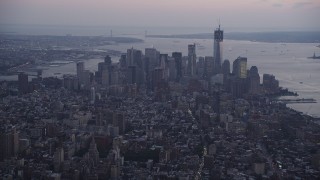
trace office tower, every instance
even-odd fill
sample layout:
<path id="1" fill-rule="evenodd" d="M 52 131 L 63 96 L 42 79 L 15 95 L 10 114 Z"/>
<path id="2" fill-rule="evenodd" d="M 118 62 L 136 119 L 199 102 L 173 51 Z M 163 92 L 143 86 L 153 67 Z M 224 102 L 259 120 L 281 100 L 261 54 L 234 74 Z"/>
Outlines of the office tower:
<path id="1" fill-rule="evenodd" d="M 2 127 L 0 130 L 0 161 L 4 161 L 3 160 L 11 157 L 15 157 L 18 153 L 19 149 L 19 132 L 17 132 L 15 127 L 13 126 L 11 126 L 11 127 L 3 129 L 1 129 L 5 127 Z"/>
<path id="2" fill-rule="evenodd" d="M 91 105 L 92 104 L 96 103 L 95 102 L 96 96 L 95 92 L 95 88 L 93 87 L 91 87 L 90 94 Z"/>
<path id="3" fill-rule="evenodd" d="M 20 94 L 24 94 L 29 92 L 29 89 L 28 76 L 26 73 L 19 73 L 18 78 L 18 89 Z"/>
<path id="4" fill-rule="evenodd" d="M 160 54 L 161 53 L 154 48 L 145 48 L 144 70 L 145 71 L 146 83 L 147 87 L 149 90 L 152 89 L 152 77 L 153 71 L 158 65 L 159 67 Z"/>
<path id="5" fill-rule="evenodd" d="M 128 66 L 127 75 L 127 80 L 128 84 L 135 84 L 137 81 L 137 77 L 136 73 L 137 75 L 136 68 L 137 70 L 136 66 Z"/>
<path id="6" fill-rule="evenodd" d="M 165 69 L 167 65 L 168 61 L 168 54 L 160 54 L 159 67 L 163 69 Z"/>
<path id="7" fill-rule="evenodd" d="M 78 77 L 80 84 L 82 81 L 82 74 L 84 70 L 84 62 L 79 62 L 76 64 L 77 70 L 77 77 Z"/>
<path id="8" fill-rule="evenodd" d="M 229 60 L 225 59 L 227 60 L 224 60 L 222 65 L 221 72 L 221 73 L 225 75 L 225 76 L 230 74 L 230 64 Z"/>
<path id="9" fill-rule="evenodd" d="M 228 86 L 229 88 L 229 84 L 227 82 L 229 78 L 230 74 L 230 64 L 229 60 L 225 59 L 227 60 L 224 60 L 221 68 L 221 72 L 223 75 L 223 82 L 225 89 L 229 89 Z"/>
<path id="10" fill-rule="evenodd" d="M 143 62 L 143 69 L 145 76 L 145 83 L 147 90 L 150 90 L 151 88 L 151 81 L 152 77 L 151 79 L 152 71 L 150 69 L 150 59 L 148 57 L 144 57 Z"/>
<path id="11" fill-rule="evenodd" d="M 110 171 L 110 178 L 113 179 L 119 179 L 120 174 L 120 170 L 118 165 L 113 164 L 112 166 L 111 164 Z"/>
<path id="12" fill-rule="evenodd" d="M 163 74 L 164 72 L 163 76 L 165 80 L 167 80 L 169 76 L 168 61 L 168 54 L 160 54 L 159 68 L 163 69 Z"/>
<path id="13" fill-rule="evenodd" d="M 60 172 L 62 169 L 62 165 L 64 161 L 64 149 L 62 147 L 58 147 L 60 148 L 57 148 L 54 154 L 54 168 L 55 172 Z"/>
<path id="14" fill-rule="evenodd" d="M 188 65 L 187 72 L 189 76 L 193 76 L 197 73 L 195 72 L 196 70 L 196 46 L 195 44 L 191 44 L 189 45 L 188 46 Z"/>
<path id="15" fill-rule="evenodd" d="M 109 75 L 109 71 L 106 69 L 102 71 L 101 74 L 101 83 L 103 87 L 108 87 L 110 85 L 109 80 L 110 79 Z"/>
<path id="16" fill-rule="evenodd" d="M 131 66 L 136 65 L 134 66 L 142 67 L 142 52 L 139 50 L 138 50 L 131 48 L 132 49 L 128 49 L 127 52 L 127 66 Z"/>
<path id="17" fill-rule="evenodd" d="M 170 57 L 169 59 L 168 57 L 168 64 L 169 76 L 169 80 L 172 81 L 176 81 L 177 79 L 177 74 L 176 63 L 174 58 Z"/>
<path id="18" fill-rule="evenodd" d="M 117 67 L 113 65 L 109 65 L 108 67 L 109 79 L 109 85 L 113 85 L 116 83 L 115 79 L 116 81 L 115 77 L 112 76 L 116 75 Z"/>
<path id="19" fill-rule="evenodd" d="M 97 149 L 97 146 L 95 142 L 95 141 L 93 136 L 89 147 L 88 155 L 89 153 L 89 158 L 93 160 L 95 166 L 98 164 L 99 160 L 99 153 Z"/>
<path id="20" fill-rule="evenodd" d="M 223 36 L 223 32 L 220 28 L 220 24 L 218 28 L 214 31 L 214 74 L 215 74 L 221 73 L 221 69 L 222 53 L 222 48 Z"/>
<path id="21" fill-rule="evenodd" d="M 188 60 L 188 56 L 183 56 L 182 59 L 182 72 L 183 76 L 186 75 L 187 75 L 187 71 L 188 67 L 187 64 Z"/>
<path id="22" fill-rule="evenodd" d="M 252 66 L 249 71 L 248 77 L 249 93 L 254 94 L 258 94 L 260 91 L 260 77 L 258 72 L 258 68 L 256 66 Z"/>
<path id="23" fill-rule="evenodd" d="M 119 134 L 121 134 L 121 135 L 125 133 L 126 129 L 126 123 L 124 114 L 120 112 L 115 112 L 117 113 L 113 113 L 113 126 L 115 127 L 119 127 Z"/>
<path id="24" fill-rule="evenodd" d="M 126 60 L 127 62 L 126 55 L 127 54 L 122 54 L 120 60 L 119 59 L 120 68 L 122 68 L 122 69 L 127 67 L 127 63 Z"/>
<path id="25" fill-rule="evenodd" d="M 144 80 L 143 64 L 142 57 L 142 52 L 139 50 L 137 50 L 132 48 L 127 50 L 127 62 L 128 68 L 127 79 L 129 84 L 136 84 L 139 86 L 143 84 Z"/>
<path id="26" fill-rule="evenodd" d="M 205 60 L 204 65 L 205 63 L 204 70 L 204 78 L 208 80 L 210 79 L 213 74 L 214 58 L 211 56 L 206 56 L 204 62 Z"/>
<path id="27" fill-rule="evenodd" d="M 155 68 L 152 74 L 152 89 L 155 90 L 164 79 L 163 74 L 164 74 L 163 71 L 165 71 L 161 68 Z"/>
<path id="28" fill-rule="evenodd" d="M 63 87 L 69 90 L 78 90 L 78 80 L 77 76 L 73 75 L 63 75 Z"/>
<path id="29" fill-rule="evenodd" d="M 154 68 L 155 68 L 159 65 L 159 61 L 160 57 L 159 59 L 160 54 L 159 51 L 158 51 L 154 48 L 146 48 L 145 51 L 145 57 L 149 58 L 149 72 L 154 70 Z"/>
<path id="30" fill-rule="evenodd" d="M 98 63 L 98 70 L 95 74 L 95 79 L 98 84 L 102 84 L 102 72 L 108 70 L 108 68 L 107 63 L 103 62 L 99 62 L 101 63 Z"/>
<path id="31" fill-rule="evenodd" d="M 110 85 L 114 85 L 119 84 L 119 75 L 120 73 L 118 69 L 113 69 L 110 76 Z"/>
<path id="32" fill-rule="evenodd" d="M 140 67 L 136 67 L 136 82 L 138 86 L 142 86 L 140 85 L 144 84 L 145 80 L 145 74 L 143 69 L 141 65 Z"/>
<path id="33" fill-rule="evenodd" d="M 234 77 L 232 79 L 231 77 L 231 82 L 230 86 L 231 90 L 231 94 L 232 94 L 234 98 L 240 98 L 246 93 L 248 88 L 247 87 L 247 79 L 244 78 Z"/>
<path id="34" fill-rule="evenodd" d="M 247 58 L 245 57 L 238 57 L 233 63 L 233 74 L 238 78 L 247 78 Z"/>
<path id="35" fill-rule="evenodd" d="M 111 57 L 108 55 L 107 55 L 104 60 L 104 64 L 105 62 L 107 66 L 110 66 L 112 63 Z"/>
<path id="36" fill-rule="evenodd" d="M 93 75 L 89 70 L 85 70 L 83 71 L 81 77 L 82 75 L 82 81 L 80 81 L 80 85 L 81 89 L 91 90 L 90 89 L 91 84 L 91 80 L 93 76 Z"/>
<path id="37" fill-rule="evenodd" d="M 196 72 L 199 78 L 200 76 L 201 78 L 204 77 L 204 73 L 205 63 L 205 58 L 203 57 L 199 57 L 197 64 L 197 68 Z"/>
<path id="38" fill-rule="evenodd" d="M 177 72 L 176 77 L 176 81 L 179 82 L 182 77 L 182 53 L 180 52 L 173 52 L 172 55 L 173 59 L 174 57 L 175 62 L 176 74 Z"/>
<path id="39" fill-rule="evenodd" d="M 275 76 L 273 75 L 267 74 L 263 74 L 263 86 L 265 93 L 274 93 L 279 92 L 279 81 L 275 79 Z"/>
<path id="40" fill-rule="evenodd" d="M 104 60 L 104 62 L 102 62 L 98 63 L 98 70 L 96 74 L 96 77 L 97 83 L 106 85 L 110 85 L 112 84 L 111 81 L 114 68 L 113 64 L 112 66 L 112 61 L 110 56 L 107 55 Z M 102 84 L 102 78 L 104 82 Z"/>
<path id="41" fill-rule="evenodd" d="M 103 70 L 107 70 L 108 68 L 108 67 L 107 63 L 103 62 L 99 62 L 101 63 L 98 63 L 98 72 L 102 72 Z"/>
<path id="42" fill-rule="evenodd" d="M 127 61 L 127 66 L 132 66 L 133 64 L 134 53 L 135 49 L 131 48 L 132 49 L 127 49 L 127 53 L 126 58 L 127 56 L 127 60 L 126 63 Z"/>
<path id="43" fill-rule="evenodd" d="M 107 63 L 105 62 L 101 62 L 99 63 L 98 64 L 98 71 L 95 72 L 94 75 L 95 82 L 98 84 L 102 84 L 102 73 L 103 71 L 108 69 Z M 106 57 L 105 60 L 106 62 Z"/>

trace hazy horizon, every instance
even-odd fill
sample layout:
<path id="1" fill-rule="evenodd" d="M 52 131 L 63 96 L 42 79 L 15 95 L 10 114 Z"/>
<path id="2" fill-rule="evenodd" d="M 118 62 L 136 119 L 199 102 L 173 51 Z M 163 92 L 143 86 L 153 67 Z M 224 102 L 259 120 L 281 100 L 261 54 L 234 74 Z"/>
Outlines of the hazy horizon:
<path id="1" fill-rule="evenodd" d="M 254 29 L 305 30 L 311 30 L 315 31 L 320 30 L 320 25 L 317 18 L 320 17 L 320 1 L 316 0 L 245 0 L 240 2 L 229 0 L 224 1 L 208 0 L 202 0 L 197 2 L 189 0 L 164 0 L 160 1 L 150 0 L 137 0 L 133 1 L 117 0 L 94 0 L 90 1 L 80 0 L 70 0 L 66 1 L 60 0 L 51 1 L 35 0 L 4 0 L 0 2 L 0 23 L 2 26 L 13 25 L 21 25 L 28 26 L 39 25 L 43 26 L 88 27 L 162 27 L 181 28 L 185 27 L 196 28 L 213 28 L 218 26 L 219 18 L 223 28 Z"/>

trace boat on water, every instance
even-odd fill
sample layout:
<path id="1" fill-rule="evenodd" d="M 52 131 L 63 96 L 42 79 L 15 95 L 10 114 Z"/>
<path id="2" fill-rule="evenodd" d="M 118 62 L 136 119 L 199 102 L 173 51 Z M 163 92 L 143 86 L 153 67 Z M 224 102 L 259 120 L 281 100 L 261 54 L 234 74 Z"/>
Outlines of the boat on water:
<path id="1" fill-rule="evenodd" d="M 320 59 L 320 56 L 316 56 L 315 52 L 314 55 L 311 57 L 307 57 L 310 59 Z"/>

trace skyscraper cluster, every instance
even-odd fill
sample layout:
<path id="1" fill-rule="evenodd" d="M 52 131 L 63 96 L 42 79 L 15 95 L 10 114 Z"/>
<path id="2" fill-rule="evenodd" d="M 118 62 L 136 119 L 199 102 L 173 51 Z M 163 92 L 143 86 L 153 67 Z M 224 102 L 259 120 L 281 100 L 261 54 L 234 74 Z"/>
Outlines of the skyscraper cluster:
<path id="1" fill-rule="evenodd" d="M 185 57 L 181 52 L 174 52 L 170 55 L 161 53 L 155 48 L 146 48 L 144 53 L 140 50 L 132 48 L 127 49 L 127 53 L 121 55 L 119 62 L 113 63 L 111 57 L 107 55 L 103 61 L 98 64 L 98 71 L 93 73 L 85 69 L 84 62 L 78 62 L 76 66 L 77 68 L 77 76 L 64 75 L 64 86 L 69 89 L 91 91 L 91 100 L 95 101 L 94 94 L 101 90 L 107 90 L 108 94 L 121 95 L 129 94 L 133 95 L 139 91 L 154 92 L 161 97 L 169 91 L 169 84 L 185 84 L 189 83 L 189 87 L 197 86 L 209 91 L 213 85 L 219 84 L 227 91 L 232 93 L 233 97 L 241 97 L 245 94 L 258 94 L 262 92 L 262 88 L 266 86 L 265 91 L 271 91 L 271 89 L 277 89 L 277 84 L 271 80 L 266 76 L 265 81 L 268 85 L 260 86 L 260 78 L 257 67 L 252 67 L 248 70 L 246 57 L 237 57 L 232 64 L 232 73 L 230 67 L 231 65 L 229 60 L 222 61 L 223 55 L 222 51 L 223 31 L 219 26 L 214 32 L 214 56 L 197 56 L 196 49 L 196 44 L 191 44 L 187 45 L 188 53 Z"/>
<path id="2" fill-rule="evenodd" d="M 212 58 L 207 57 L 205 58 L 200 57 L 201 61 L 197 62 L 196 51 L 196 44 L 188 45 L 188 56 L 183 56 L 181 52 L 173 52 L 171 56 L 167 54 L 161 54 L 156 48 L 146 48 L 144 54 L 139 50 L 132 48 L 127 50 L 127 53 L 122 55 L 118 63 L 112 63 L 111 57 L 107 55 L 104 61 L 98 64 L 98 72 L 92 73 L 85 69 L 85 62 L 78 62 L 76 66 L 77 70 L 77 74 L 76 77 L 71 75 L 64 75 L 64 85 L 67 89 L 80 90 L 90 90 L 94 85 L 98 89 L 104 88 L 112 92 L 118 93 L 127 92 L 131 89 L 142 88 L 148 90 L 153 91 L 157 88 L 166 86 L 166 82 L 182 82 L 189 78 L 194 78 L 208 76 L 209 73 L 212 74 L 212 70 L 208 68 L 205 63 L 212 64 Z"/>

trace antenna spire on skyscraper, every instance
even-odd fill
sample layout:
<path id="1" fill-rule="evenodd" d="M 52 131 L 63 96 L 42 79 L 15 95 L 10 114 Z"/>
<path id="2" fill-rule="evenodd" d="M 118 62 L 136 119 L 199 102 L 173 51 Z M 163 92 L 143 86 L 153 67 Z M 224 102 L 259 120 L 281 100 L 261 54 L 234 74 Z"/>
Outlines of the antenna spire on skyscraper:
<path id="1" fill-rule="evenodd" d="M 219 74 L 221 70 L 222 52 L 223 33 L 223 31 L 219 28 L 221 28 L 220 23 L 220 17 L 218 20 L 219 25 L 217 29 L 214 32 L 214 57 L 214 72 L 215 74 Z"/>

